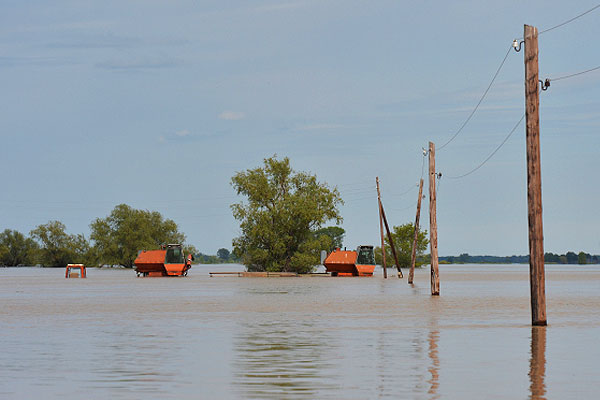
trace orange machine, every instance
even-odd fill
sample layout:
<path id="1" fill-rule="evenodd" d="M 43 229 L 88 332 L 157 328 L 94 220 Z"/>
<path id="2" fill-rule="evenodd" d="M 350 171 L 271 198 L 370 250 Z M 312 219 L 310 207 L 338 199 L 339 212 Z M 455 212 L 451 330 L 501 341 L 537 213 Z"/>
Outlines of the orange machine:
<path id="1" fill-rule="evenodd" d="M 67 264 L 65 274 L 65 278 L 86 278 L 86 269 L 84 265 L 82 264 Z M 79 275 L 77 272 L 72 272 L 73 269 L 79 269 L 80 273 Z"/>
<path id="2" fill-rule="evenodd" d="M 145 277 L 176 276 L 186 276 L 188 271 L 191 267 L 191 262 L 194 258 L 191 254 L 186 258 L 181 244 L 170 244 L 161 246 L 160 250 L 147 250 L 140 251 L 134 263 L 137 275 Z"/>
<path id="3" fill-rule="evenodd" d="M 375 261 L 374 257 L 373 246 L 358 246 L 357 251 L 351 251 L 336 249 L 326 257 L 323 263 L 329 273 L 333 276 L 372 276 L 375 266 Z"/>

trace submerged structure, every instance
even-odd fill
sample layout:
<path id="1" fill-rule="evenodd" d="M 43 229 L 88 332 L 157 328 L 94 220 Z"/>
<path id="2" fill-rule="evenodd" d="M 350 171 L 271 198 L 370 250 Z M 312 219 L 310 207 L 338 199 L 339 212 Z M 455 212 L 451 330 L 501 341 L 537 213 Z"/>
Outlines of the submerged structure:
<path id="1" fill-rule="evenodd" d="M 326 257 L 323 263 L 327 271 L 333 276 L 372 276 L 375 266 L 375 260 L 373 246 L 361 245 L 354 251 L 342 250 L 337 248 Z"/>
<path id="2" fill-rule="evenodd" d="M 186 276 L 188 271 L 191 267 L 191 263 L 193 259 L 193 255 L 189 254 L 186 258 L 181 244 L 162 245 L 160 250 L 146 250 L 140 251 L 134 263 L 137 275 L 145 277 L 176 276 Z"/>
<path id="3" fill-rule="evenodd" d="M 86 278 L 86 268 L 84 264 L 67 264 L 65 272 L 65 278 Z M 73 270 L 78 270 L 78 272 L 73 272 Z"/>

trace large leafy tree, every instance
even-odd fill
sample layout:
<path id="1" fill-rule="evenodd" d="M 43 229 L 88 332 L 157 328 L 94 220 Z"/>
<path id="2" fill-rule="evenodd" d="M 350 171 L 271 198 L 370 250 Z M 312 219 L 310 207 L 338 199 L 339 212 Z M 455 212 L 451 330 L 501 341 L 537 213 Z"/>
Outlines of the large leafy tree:
<path id="1" fill-rule="evenodd" d="M 319 261 L 320 250 L 331 248 L 331 238 L 326 235 L 315 236 L 315 232 L 325 223 L 332 220 L 339 224 L 342 219 L 337 208 L 342 201 L 337 189 L 331 189 L 325 184 L 318 182 L 316 176 L 292 170 L 288 157 L 281 160 L 274 156 L 264 160 L 262 167 L 239 172 L 232 178 L 232 184 L 238 193 L 247 197 L 247 202 L 240 202 L 231 206 L 235 218 L 240 221 L 241 235 L 233 240 L 234 253 L 250 271 L 285 271 L 303 273 L 310 272 Z"/>
<path id="2" fill-rule="evenodd" d="M 343 228 L 336 226 L 329 226 L 331 227 L 326 227 L 319 229 L 315 232 L 315 236 L 318 237 L 324 235 L 331 239 L 331 245 L 327 250 L 330 252 L 337 248 L 343 247 L 343 242 L 345 231 Z"/>
<path id="3" fill-rule="evenodd" d="M 0 264 L 8 266 L 27 265 L 32 265 L 34 262 L 34 258 L 39 247 L 35 241 L 31 238 L 26 237 L 21 233 L 14 230 L 7 229 L 0 233 Z"/>
<path id="4" fill-rule="evenodd" d="M 120 204 L 115 207 L 107 218 L 98 218 L 90 224 L 91 232 L 91 238 L 94 242 L 101 263 L 120 265 L 131 268 L 140 250 L 147 249 L 157 249 L 161 244 L 174 243 L 183 243 L 185 239 L 184 235 L 178 231 L 177 225 L 172 219 L 164 219 L 159 212 L 135 209 L 125 204 Z"/>
<path id="5" fill-rule="evenodd" d="M 414 223 L 407 223 L 402 225 L 393 227 L 391 235 L 393 239 L 399 262 L 401 268 L 410 268 L 412 247 L 414 236 Z M 424 260 L 423 255 L 429 243 L 427 236 L 427 231 L 419 229 L 417 241 L 416 262 L 416 266 L 423 264 Z M 390 267 L 395 266 L 395 262 L 389 244 L 388 237 L 385 238 L 386 248 L 386 264 Z M 378 264 L 382 264 L 382 256 L 381 247 L 375 248 L 375 257 Z"/>
<path id="6" fill-rule="evenodd" d="M 94 264 L 93 258 L 90 256 L 92 251 L 88 242 L 83 234 L 73 235 L 67 234 L 65 225 L 59 221 L 51 221 L 46 224 L 40 225 L 30 232 L 31 237 L 41 245 L 37 254 L 37 261 L 44 266 L 64 266 L 69 263 L 77 263 Z"/>
<path id="7" fill-rule="evenodd" d="M 220 248 L 217 252 L 217 257 L 221 260 L 225 261 L 229 260 L 230 256 L 230 252 L 228 249 L 224 248 Z"/>

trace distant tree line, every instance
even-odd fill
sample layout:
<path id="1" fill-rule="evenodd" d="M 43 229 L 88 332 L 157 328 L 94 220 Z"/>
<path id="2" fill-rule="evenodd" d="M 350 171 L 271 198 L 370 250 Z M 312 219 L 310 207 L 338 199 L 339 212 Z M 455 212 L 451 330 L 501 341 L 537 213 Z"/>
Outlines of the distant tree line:
<path id="1" fill-rule="evenodd" d="M 59 221 L 50 221 L 31 230 L 28 237 L 18 231 L 7 229 L 0 233 L 0 265 L 8 266 L 29 265 L 40 265 L 50 267 L 64 266 L 69 263 L 82 263 L 88 266 L 117 265 L 132 268 L 139 251 L 157 249 L 161 244 L 178 243 L 185 244 L 185 235 L 179 231 L 176 223 L 172 220 L 163 218 L 160 212 L 134 209 L 124 203 L 116 206 L 107 218 L 97 218 L 90 225 L 91 233 L 88 240 L 83 234 L 67 234 L 65 225 Z M 194 254 L 198 251 L 192 246 L 184 245 L 185 254 Z"/>
<path id="2" fill-rule="evenodd" d="M 529 255 L 498 256 L 491 256 L 487 255 L 479 256 L 472 256 L 467 253 L 464 253 L 458 256 L 451 256 L 439 257 L 440 262 L 461 264 L 472 263 L 488 263 L 509 264 L 513 263 L 518 264 L 525 264 L 529 263 Z M 600 255 L 592 255 L 583 251 L 576 253 L 571 251 L 561 255 L 549 252 L 545 253 L 544 258 L 544 262 L 550 264 L 600 264 Z"/>
<path id="3" fill-rule="evenodd" d="M 195 254 L 195 262 L 202 264 L 216 264 L 235 263 L 239 263 L 240 259 L 237 257 L 226 248 L 220 248 L 215 255 L 209 255 L 199 252 Z"/>

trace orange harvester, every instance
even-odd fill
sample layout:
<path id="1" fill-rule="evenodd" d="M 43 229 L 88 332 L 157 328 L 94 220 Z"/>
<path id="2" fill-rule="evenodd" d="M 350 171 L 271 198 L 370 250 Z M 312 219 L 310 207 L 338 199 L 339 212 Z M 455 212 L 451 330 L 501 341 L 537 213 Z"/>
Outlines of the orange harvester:
<path id="1" fill-rule="evenodd" d="M 357 251 L 351 251 L 336 249 L 326 257 L 323 263 L 327 270 L 333 276 L 372 276 L 375 266 L 375 261 L 374 257 L 373 246 L 358 246 Z"/>
<path id="2" fill-rule="evenodd" d="M 181 244 L 170 244 L 165 246 L 161 246 L 161 250 L 141 250 L 134 262 L 137 275 L 146 277 L 147 276 L 153 277 L 160 276 L 186 276 L 188 271 L 191 267 L 191 262 L 194 257 L 190 254 L 186 259 Z"/>

